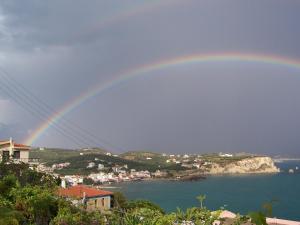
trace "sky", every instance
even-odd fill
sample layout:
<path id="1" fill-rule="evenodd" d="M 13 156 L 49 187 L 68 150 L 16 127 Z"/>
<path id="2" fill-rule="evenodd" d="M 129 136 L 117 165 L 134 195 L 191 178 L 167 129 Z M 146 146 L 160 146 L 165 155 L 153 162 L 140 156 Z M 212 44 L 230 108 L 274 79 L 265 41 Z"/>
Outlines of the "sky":
<path id="1" fill-rule="evenodd" d="M 19 1 L 15 0 L 1 0 L 0 8 L 0 140 L 12 137 L 18 142 L 26 140 L 54 113 L 93 87 L 115 79 L 126 71 L 162 60 L 166 60 L 187 55 L 235 52 L 247 54 L 276 55 L 289 58 L 300 62 L 300 0 L 253 0 L 249 1 L 231 0 L 167 0 L 163 1 L 121 0 L 112 1 L 86 0 Z M 115 152 L 138 150 L 181 153 L 226 152 L 249 152 L 261 154 L 300 156 L 300 100 L 300 69 L 285 66 L 255 62 L 208 62 L 196 64 L 185 64 L 152 71 L 145 76 L 139 76 L 114 86 L 102 93 L 90 98 L 66 114 L 33 141 L 32 146 L 73 148 L 90 147 L 102 147 Z"/>

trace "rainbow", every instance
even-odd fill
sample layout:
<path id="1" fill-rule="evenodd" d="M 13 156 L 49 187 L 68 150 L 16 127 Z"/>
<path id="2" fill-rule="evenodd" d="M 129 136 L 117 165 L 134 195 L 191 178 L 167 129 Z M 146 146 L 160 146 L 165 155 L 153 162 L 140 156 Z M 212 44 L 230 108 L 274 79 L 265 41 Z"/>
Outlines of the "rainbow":
<path id="1" fill-rule="evenodd" d="M 136 67 L 114 76 L 115 78 L 104 83 L 100 83 L 92 88 L 88 88 L 86 92 L 83 93 L 66 104 L 36 128 L 24 141 L 26 145 L 31 145 L 42 136 L 45 131 L 67 114 L 94 96 L 102 94 L 109 90 L 133 79 L 137 77 L 149 75 L 156 71 L 177 66 L 187 66 L 192 64 L 226 62 L 237 63 L 241 62 L 258 63 L 262 63 L 264 64 L 284 66 L 289 68 L 300 69 L 300 60 L 276 55 L 259 54 L 237 53 L 223 53 L 201 54 L 188 55 L 159 61 Z"/>

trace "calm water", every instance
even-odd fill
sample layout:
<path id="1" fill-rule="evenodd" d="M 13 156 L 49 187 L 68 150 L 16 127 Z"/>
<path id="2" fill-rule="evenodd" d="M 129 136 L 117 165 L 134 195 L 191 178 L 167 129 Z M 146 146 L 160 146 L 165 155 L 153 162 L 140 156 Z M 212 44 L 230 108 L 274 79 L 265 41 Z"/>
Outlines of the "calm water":
<path id="1" fill-rule="evenodd" d="M 167 211 L 173 211 L 178 207 L 184 209 L 189 207 L 199 205 L 195 197 L 201 194 L 206 194 L 207 198 L 204 204 L 210 209 L 217 209 L 225 205 L 226 209 L 244 214 L 252 210 L 260 210 L 262 203 L 277 199 L 277 203 L 274 205 L 273 212 L 274 217 L 283 218 L 294 220 L 300 220 L 300 172 L 299 170 L 292 174 L 285 172 L 279 174 L 267 175 L 257 175 L 217 176 L 212 176 L 203 181 L 191 182 L 163 181 L 152 181 L 128 183 L 123 183 L 118 186 L 128 199 L 148 199 L 158 204 Z M 295 162 L 281 163 L 277 165 L 286 171 L 290 168 L 300 167 L 300 161 L 293 161 Z"/>

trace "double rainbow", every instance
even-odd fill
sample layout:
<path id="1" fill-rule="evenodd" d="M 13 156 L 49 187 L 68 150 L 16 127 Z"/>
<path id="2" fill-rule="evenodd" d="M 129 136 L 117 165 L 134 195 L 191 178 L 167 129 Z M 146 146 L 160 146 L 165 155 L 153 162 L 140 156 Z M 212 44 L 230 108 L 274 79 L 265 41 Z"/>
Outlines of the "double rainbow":
<path id="1" fill-rule="evenodd" d="M 91 88 L 89 88 L 83 93 L 66 104 L 46 120 L 41 123 L 25 140 L 25 145 L 31 145 L 37 141 L 53 124 L 57 123 L 60 119 L 73 110 L 81 105 L 88 100 L 109 90 L 126 82 L 128 82 L 137 77 L 155 74 L 154 72 L 159 70 L 166 69 L 177 66 L 187 66 L 191 64 L 226 62 L 235 63 L 243 62 L 256 63 L 260 63 L 297 69 L 300 69 L 300 60 L 276 55 L 259 54 L 237 53 L 214 53 L 212 54 L 199 54 L 189 55 L 163 60 L 133 68 L 114 76 L 114 78 L 105 83 L 101 83 Z"/>

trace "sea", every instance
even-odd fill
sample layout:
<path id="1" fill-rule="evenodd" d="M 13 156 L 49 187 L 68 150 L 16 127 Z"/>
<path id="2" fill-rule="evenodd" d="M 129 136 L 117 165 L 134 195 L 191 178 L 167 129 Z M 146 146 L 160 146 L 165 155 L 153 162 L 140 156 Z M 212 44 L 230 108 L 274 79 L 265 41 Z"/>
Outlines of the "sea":
<path id="1" fill-rule="evenodd" d="M 116 186 L 116 191 L 123 192 L 128 199 L 146 199 L 158 204 L 167 212 L 176 211 L 177 207 L 184 210 L 190 207 L 199 206 L 199 202 L 195 198 L 200 195 L 207 195 L 204 204 L 209 210 L 216 210 L 221 208 L 242 214 L 247 214 L 248 212 L 261 210 L 264 203 L 272 202 L 273 206 L 273 217 L 300 221 L 300 160 L 298 161 L 287 161 L 280 163 L 276 163 L 282 172 L 275 174 L 249 175 L 233 175 L 211 176 L 204 180 L 198 181 L 176 181 L 158 180 L 134 182 L 129 182 L 121 183 Z M 294 169 L 295 173 L 289 173 L 288 169 Z M 299 170 L 295 169 L 299 166 Z"/>

